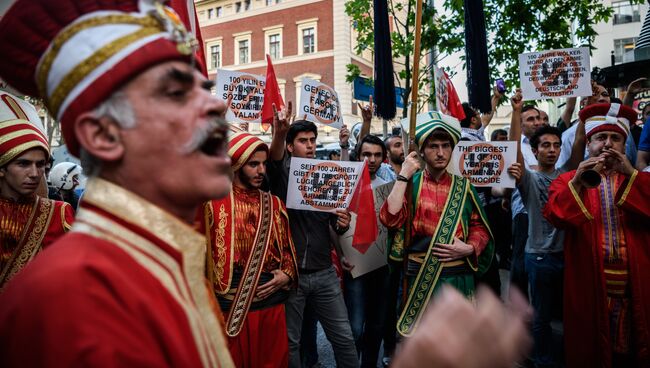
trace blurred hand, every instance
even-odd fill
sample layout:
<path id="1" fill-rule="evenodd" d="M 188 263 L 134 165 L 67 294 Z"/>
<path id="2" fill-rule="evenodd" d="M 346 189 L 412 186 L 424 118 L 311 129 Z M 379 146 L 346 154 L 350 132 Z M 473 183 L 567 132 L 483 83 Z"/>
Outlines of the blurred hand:
<path id="1" fill-rule="evenodd" d="M 272 103 L 273 115 L 273 120 L 272 124 L 273 134 L 280 134 L 285 135 L 288 131 L 293 119 L 292 112 L 292 103 L 293 102 L 289 101 L 286 107 L 278 112 L 276 105 Z"/>
<path id="2" fill-rule="evenodd" d="M 350 224 L 351 216 L 348 209 L 339 209 L 335 211 L 338 218 L 336 224 L 339 229 L 343 229 L 348 228 Z"/>
<path id="3" fill-rule="evenodd" d="M 517 88 L 514 95 L 510 99 L 513 110 L 516 110 L 521 111 L 523 107 L 523 96 L 520 88 Z"/>
<path id="4" fill-rule="evenodd" d="M 342 125 L 341 129 L 339 131 L 339 142 L 341 146 L 345 146 L 348 145 L 350 136 L 350 132 L 346 125 Z"/>
<path id="5" fill-rule="evenodd" d="M 491 367 L 511 367 L 526 354 L 532 342 L 526 322 L 532 315 L 532 311 L 525 299 L 515 288 L 510 288 L 510 305 L 504 305 L 493 293 L 483 286 L 478 288 L 475 306 L 450 286 L 446 286 L 433 300 L 432 305 L 425 313 L 412 337 L 408 338 L 397 351 L 393 366 L 397 368 L 442 367 L 474 368 Z"/>
<path id="6" fill-rule="evenodd" d="M 508 174 L 509 174 L 518 181 L 521 179 L 523 172 L 522 165 L 519 163 L 513 163 L 507 170 Z"/>
<path id="7" fill-rule="evenodd" d="M 361 111 L 362 118 L 364 122 L 370 122 L 372 119 L 374 112 L 373 96 L 371 94 L 369 97 L 369 104 L 365 106 L 358 102 L 358 106 Z"/>

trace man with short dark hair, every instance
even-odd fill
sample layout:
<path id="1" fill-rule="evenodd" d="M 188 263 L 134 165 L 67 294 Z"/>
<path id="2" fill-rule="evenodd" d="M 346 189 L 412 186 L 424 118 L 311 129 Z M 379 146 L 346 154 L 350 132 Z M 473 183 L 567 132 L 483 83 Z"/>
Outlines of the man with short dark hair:
<path id="1" fill-rule="evenodd" d="M 548 197 L 548 189 L 552 181 L 561 174 L 577 166 L 581 159 L 584 148 L 584 130 L 579 128 L 574 145 L 573 157 L 562 168 L 556 169 L 555 165 L 561 149 L 561 134 L 559 128 L 543 125 L 530 136 L 530 145 L 538 163 L 536 170 L 525 168 L 523 156 L 518 144 L 517 162 L 507 169 L 517 180 L 517 187 L 528 215 L 528 234 L 524 251 L 524 266 L 530 286 L 531 302 L 535 312 L 532 328 L 534 343 L 532 358 L 536 367 L 554 367 L 560 364 L 555 357 L 559 355 L 554 348 L 551 324 L 551 320 L 561 308 L 564 263 L 563 254 L 564 233 L 556 229 L 543 218 L 542 211 Z M 521 127 L 520 117 L 523 101 L 519 88 L 511 99 L 513 110 L 511 118 L 510 139 L 520 142 Z"/>
<path id="2" fill-rule="evenodd" d="M 312 307 L 326 334 L 334 350 L 336 362 L 339 367 L 358 367 L 358 359 L 342 293 L 330 256 L 331 246 L 330 227 L 339 235 L 346 232 L 349 227 L 350 215 L 347 210 L 338 210 L 335 214 L 322 212 L 288 209 L 291 233 L 296 251 L 299 278 L 297 290 L 292 290 L 285 306 L 289 344 L 289 367 L 300 368 L 300 341 L 303 315 L 306 305 Z M 314 158 L 316 147 L 317 128 L 314 123 L 304 120 L 297 120 L 291 126 L 283 111 L 276 112 L 278 118 L 274 120 L 273 135 L 268 166 L 268 174 L 272 193 L 285 200 L 288 186 L 290 161 L 292 157 L 305 158 Z"/>
<path id="3" fill-rule="evenodd" d="M 590 105 L 578 114 L 585 125 L 589 158 L 581 162 L 576 170 L 561 175 L 551 184 L 547 204 L 544 209 L 544 215 L 548 221 L 565 232 L 564 253 L 567 266 L 565 270 L 564 317 L 565 354 L 568 367 L 650 367 L 650 264 L 650 232 L 647 227 L 650 222 L 650 173 L 637 172 L 625 155 L 625 144 L 630 122 L 637 119 L 637 113 L 627 106 L 606 103 Z"/>
<path id="4" fill-rule="evenodd" d="M 377 171 L 377 176 L 388 182 L 394 181 L 397 174 L 401 171 L 401 166 L 404 160 L 404 147 L 402 137 L 399 135 L 391 135 L 384 140 L 384 144 L 387 150 L 388 163 L 383 163 Z"/>
<path id="5" fill-rule="evenodd" d="M 508 132 L 504 129 L 497 129 L 492 132 L 490 141 L 507 141 L 508 139 Z"/>
<path id="6" fill-rule="evenodd" d="M 397 331 L 403 335 L 410 335 L 429 299 L 441 285 L 447 283 L 453 285 L 468 297 L 474 294 L 476 274 L 484 272 L 491 263 L 493 255 L 492 237 L 477 192 L 467 179 L 448 173 L 446 169 L 451 157 L 453 148 L 460 138 L 461 131 L 458 119 L 436 112 L 418 114 L 415 136 L 420 149 L 420 154 L 426 165 L 422 172 L 416 152 L 409 153 L 404 163 L 391 192 L 381 209 L 380 220 L 388 229 L 397 229 L 403 226 L 408 219 L 406 204 L 406 188 L 408 181 L 413 181 L 413 215 L 411 225 L 411 243 L 405 245 L 401 256 L 409 258 L 405 276 L 409 279 L 409 297 L 398 322 Z"/>
<path id="7" fill-rule="evenodd" d="M 358 352 L 361 357 L 361 367 L 376 367 L 379 352 L 384 331 L 389 297 L 389 267 L 385 265 L 353 279 L 348 272 L 344 273 L 344 290 L 350 323 Z M 382 140 L 375 135 L 366 135 L 357 145 L 357 154 L 358 160 L 367 160 L 368 169 L 371 179 L 376 215 L 384 202 L 394 182 L 388 183 L 376 174 L 388 151 Z M 387 247 L 387 237 L 378 237 L 375 243 L 370 246 L 368 252 L 375 252 L 380 251 L 385 254 Z M 387 232 L 378 220 L 379 234 Z M 358 221 L 364 221 L 360 217 Z"/>

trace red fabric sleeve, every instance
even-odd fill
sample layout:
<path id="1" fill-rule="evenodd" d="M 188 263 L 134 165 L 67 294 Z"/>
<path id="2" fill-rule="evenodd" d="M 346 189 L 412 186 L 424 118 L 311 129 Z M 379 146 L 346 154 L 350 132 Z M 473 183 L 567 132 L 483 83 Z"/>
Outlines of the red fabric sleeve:
<path id="1" fill-rule="evenodd" d="M 556 227 L 561 229 L 580 226 L 588 221 L 593 220 L 592 210 L 590 208 L 590 204 L 587 193 L 588 189 L 584 189 L 578 194 L 570 183 L 575 174 L 575 170 L 561 175 L 551 183 L 549 190 L 549 199 L 543 210 L 544 217 L 552 224 Z"/>
<path id="2" fill-rule="evenodd" d="M 291 278 L 293 287 L 297 285 L 297 265 L 295 255 L 295 249 L 291 237 L 287 211 L 283 202 L 279 198 L 275 197 L 279 206 L 280 218 L 280 225 L 276 233 L 278 245 L 281 247 L 281 262 L 280 269 Z"/>
<path id="3" fill-rule="evenodd" d="M 406 202 L 404 199 L 402 207 L 397 214 L 391 214 L 388 209 L 388 199 L 383 204 L 380 211 L 380 220 L 383 225 L 387 228 L 391 230 L 396 230 L 402 227 L 408 215 L 406 206 Z"/>
<path id="4" fill-rule="evenodd" d="M 626 178 L 619 188 L 616 194 L 616 204 L 624 210 L 634 212 L 635 215 L 650 217 L 650 208 L 649 204 L 650 200 L 650 173 L 634 171 L 636 172 L 630 177 Z"/>

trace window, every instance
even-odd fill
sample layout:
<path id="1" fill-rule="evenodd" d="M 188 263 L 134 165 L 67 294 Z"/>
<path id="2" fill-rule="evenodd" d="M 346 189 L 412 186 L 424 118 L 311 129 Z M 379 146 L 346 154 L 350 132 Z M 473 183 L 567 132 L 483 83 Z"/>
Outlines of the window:
<path id="1" fill-rule="evenodd" d="M 266 0 L 266 5 L 268 6 L 273 4 L 273 0 Z"/>
<path id="2" fill-rule="evenodd" d="M 280 34 L 273 34 L 268 37 L 269 47 L 269 54 L 273 60 L 279 59 L 281 56 L 281 51 Z"/>
<path id="3" fill-rule="evenodd" d="M 612 7 L 614 15 L 613 22 L 614 25 L 621 24 L 636 22 L 640 22 L 641 19 L 640 14 L 640 4 L 631 5 L 629 1 L 621 1 L 619 2 L 613 2 Z"/>
<path id="4" fill-rule="evenodd" d="M 318 18 L 310 18 L 312 19 L 302 20 L 296 22 L 298 31 L 298 51 L 298 55 L 314 53 L 318 52 L 318 35 L 317 24 Z"/>
<path id="5" fill-rule="evenodd" d="M 220 17 L 224 14 L 223 13 L 222 7 L 217 7 L 216 10 L 216 17 Z"/>
<path id="6" fill-rule="evenodd" d="M 614 49 L 615 63 L 619 63 L 627 61 L 625 57 L 626 52 L 633 51 L 637 38 L 630 38 L 620 39 L 614 40 Z"/>
<path id="7" fill-rule="evenodd" d="M 235 12 L 238 13 L 241 11 L 241 4 L 242 6 L 241 2 L 236 2 L 235 5 Z"/>
<path id="8" fill-rule="evenodd" d="M 249 63 L 249 40 L 239 40 L 238 43 L 239 64 Z"/>
<path id="9" fill-rule="evenodd" d="M 311 53 L 315 52 L 315 35 L 314 28 L 309 27 L 311 28 L 306 28 L 302 30 L 302 41 L 303 49 L 302 53 Z"/>
<path id="10" fill-rule="evenodd" d="M 244 3 L 244 10 L 249 10 L 250 8 L 251 1 L 249 0 L 245 0 Z"/>
<path id="11" fill-rule="evenodd" d="M 214 14 L 214 9 L 210 8 L 209 10 L 208 8 L 207 15 L 208 19 L 212 19 Z"/>
<path id="12" fill-rule="evenodd" d="M 221 61 L 220 63 L 221 57 L 221 45 L 214 45 L 210 47 L 211 67 L 212 69 L 216 69 L 220 67 Z"/>

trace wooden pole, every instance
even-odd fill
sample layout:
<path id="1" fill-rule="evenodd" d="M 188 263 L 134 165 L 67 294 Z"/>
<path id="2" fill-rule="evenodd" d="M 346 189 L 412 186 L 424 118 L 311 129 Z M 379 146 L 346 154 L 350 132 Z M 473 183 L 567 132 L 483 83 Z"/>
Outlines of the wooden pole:
<path id="1" fill-rule="evenodd" d="M 411 104 L 409 126 L 409 153 L 417 150 L 415 139 L 416 119 L 418 108 L 419 74 L 421 35 L 421 19 L 423 0 L 416 0 L 415 29 L 415 38 L 414 43 L 411 91 Z M 410 180 L 407 185 L 406 195 L 407 205 L 408 221 L 406 222 L 404 238 L 404 272 L 406 272 L 408 260 L 406 253 L 406 248 L 410 245 L 411 239 L 411 231 L 412 221 L 414 214 L 412 210 L 413 206 L 412 199 L 413 184 Z M 402 290 L 402 307 L 406 304 L 408 294 L 407 277 L 403 275 L 404 284 Z"/>

